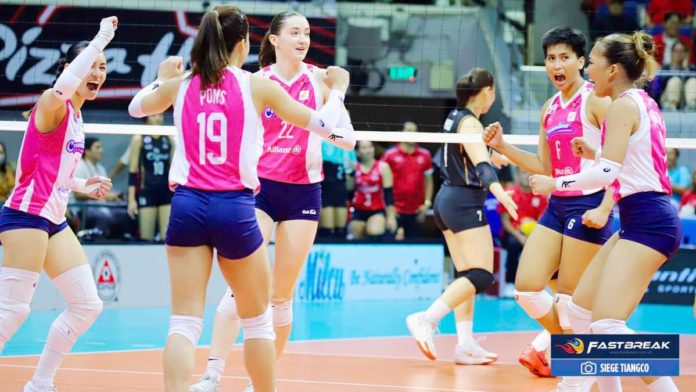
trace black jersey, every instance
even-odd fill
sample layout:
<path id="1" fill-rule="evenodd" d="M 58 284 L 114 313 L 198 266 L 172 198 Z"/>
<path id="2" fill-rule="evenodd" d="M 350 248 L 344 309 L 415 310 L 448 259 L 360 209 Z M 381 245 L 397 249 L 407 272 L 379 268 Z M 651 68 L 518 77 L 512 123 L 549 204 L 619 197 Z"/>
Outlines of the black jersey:
<path id="1" fill-rule="evenodd" d="M 168 136 L 152 137 L 154 136 L 142 136 L 142 143 L 139 154 L 139 170 L 141 174 L 141 189 L 150 188 L 167 187 L 169 168 L 171 160 L 172 146 Z"/>
<path id="2" fill-rule="evenodd" d="M 479 177 L 475 166 L 471 160 L 462 144 L 449 144 L 444 144 L 440 160 L 441 177 L 445 185 L 483 188 L 483 183 Z M 457 133 L 460 124 L 467 116 L 473 116 L 473 112 L 465 108 L 463 109 L 455 109 L 450 112 L 443 126 L 443 132 L 448 133 Z"/>

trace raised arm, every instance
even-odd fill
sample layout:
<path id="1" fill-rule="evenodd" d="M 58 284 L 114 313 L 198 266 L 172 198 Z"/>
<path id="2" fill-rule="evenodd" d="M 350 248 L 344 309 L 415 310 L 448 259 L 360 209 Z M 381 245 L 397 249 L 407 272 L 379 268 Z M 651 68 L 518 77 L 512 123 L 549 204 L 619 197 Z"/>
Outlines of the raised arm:
<path id="1" fill-rule="evenodd" d="M 92 68 L 99 55 L 113 38 L 119 20 L 113 16 L 101 20 L 99 32 L 84 50 L 79 53 L 64 69 L 57 79 L 53 86 L 42 94 L 37 104 L 35 115 L 35 123 L 39 132 L 46 133 L 53 131 L 60 123 L 66 114 L 65 102 L 71 98 Z"/>
<path id="2" fill-rule="evenodd" d="M 129 114 L 134 117 L 141 118 L 154 114 L 161 113 L 165 111 L 172 106 L 175 100 L 182 80 L 184 76 L 183 63 L 183 58 L 176 56 L 171 56 L 160 64 L 158 72 L 157 80 L 139 91 L 132 100 L 129 106 Z"/>

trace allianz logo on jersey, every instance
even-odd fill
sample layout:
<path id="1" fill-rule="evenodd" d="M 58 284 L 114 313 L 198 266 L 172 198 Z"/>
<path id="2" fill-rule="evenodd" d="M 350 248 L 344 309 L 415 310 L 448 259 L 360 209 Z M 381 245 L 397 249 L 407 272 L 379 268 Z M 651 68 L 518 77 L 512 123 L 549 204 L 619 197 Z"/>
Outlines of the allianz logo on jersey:
<path id="1" fill-rule="evenodd" d="M 297 155 L 301 153 L 303 148 L 299 145 L 295 145 L 292 147 L 287 147 L 271 146 L 267 147 L 266 152 L 267 153 L 274 153 L 287 154 L 291 153 Z"/>

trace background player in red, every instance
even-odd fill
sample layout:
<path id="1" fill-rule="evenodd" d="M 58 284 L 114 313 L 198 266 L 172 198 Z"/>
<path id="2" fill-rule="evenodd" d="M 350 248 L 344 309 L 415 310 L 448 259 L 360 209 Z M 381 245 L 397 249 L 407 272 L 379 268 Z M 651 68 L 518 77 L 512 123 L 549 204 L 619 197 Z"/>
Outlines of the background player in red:
<path id="1" fill-rule="evenodd" d="M 256 214 L 265 245 L 269 243 L 275 226 L 275 250 L 271 300 L 277 358 L 281 356 L 293 325 L 293 294 L 298 275 L 307 258 L 316 235 L 321 206 L 322 157 L 321 152 L 322 137 L 282 120 L 269 106 L 263 110 L 264 144 L 258 167 L 260 190 L 255 199 Z M 262 43 L 259 59 L 260 70 L 255 75 L 272 81 L 283 88 L 294 100 L 312 109 L 321 109 L 329 97 L 330 83 L 325 70 L 304 62 L 310 43 L 310 27 L 306 17 L 294 11 L 285 11 L 274 17 Z M 216 391 L 230 350 L 238 334 L 239 317 L 232 291 L 227 290 L 218 307 L 207 369 L 200 382 L 191 387 L 193 391 Z M 344 149 L 351 150 L 355 142 L 349 118 L 344 108 L 338 127 L 344 127 L 343 137 L 327 141 Z"/>
<path id="2" fill-rule="evenodd" d="M 357 145 L 357 156 L 359 161 L 354 174 L 354 194 L 352 200 L 350 228 L 353 238 L 359 240 L 367 237 L 372 240 L 379 241 L 384 237 L 387 228 L 393 234 L 397 229 L 396 211 L 394 206 L 393 183 L 392 172 L 388 164 L 383 161 L 375 159 L 375 147 L 371 141 L 360 141 Z"/>
<path id="3" fill-rule="evenodd" d="M 430 152 L 414 143 L 402 142 L 386 151 L 381 159 L 389 164 L 393 175 L 393 184 L 394 202 L 397 214 L 398 227 L 396 236 L 397 240 L 416 237 L 420 235 L 420 226 L 424 221 L 426 212 L 432 206 L 433 186 L 432 172 L 433 172 L 432 160 Z M 408 121 L 403 124 L 402 132 L 417 132 L 418 128 L 414 122 Z"/>

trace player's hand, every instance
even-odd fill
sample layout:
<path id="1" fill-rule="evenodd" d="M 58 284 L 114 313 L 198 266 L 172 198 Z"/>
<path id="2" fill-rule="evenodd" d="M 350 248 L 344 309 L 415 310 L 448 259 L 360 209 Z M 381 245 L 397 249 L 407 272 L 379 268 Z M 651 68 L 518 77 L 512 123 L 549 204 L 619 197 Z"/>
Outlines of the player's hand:
<path id="1" fill-rule="evenodd" d="M 94 176 L 86 180 L 85 186 L 86 190 L 86 194 L 90 197 L 94 199 L 100 200 L 104 199 L 111 189 L 112 187 L 112 183 L 110 178 L 98 176 Z"/>
<path id="2" fill-rule="evenodd" d="M 133 199 L 129 198 L 128 203 L 127 211 L 129 216 L 131 219 L 135 219 L 135 218 L 138 213 L 138 206 L 136 201 L 133 197 Z"/>
<path id="3" fill-rule="evenodd" d="M 94 40 L 92 41 L 99 50 L 103 51 L 104 47 L 114 38 L 115 34 L 118 24 L 118 19 L 116 16 L 112 16 L 102 19 L 100 22 L 100 28 Z"/>
<path id="4" fill-rule="evenodd" d="M 394 217 L 387 217 L 386 222 L 386 228 L 387 228 L 389 232 L 394 233 L 396 232 L 398 228 L 398 224 L 396 218 Z"/>
<path id="5" fill-rule="evenodd" d="M 179 56 L 170 56 L 165 60 L 160 63 L 157 76 L 157 80 L 163 81 L 177 77 L 181 76 L 184 72 L 183 65 L 183 58 Z"/>
<path id="6" fill-rule="evenodd" d="M 502 125 L 498 122 L 494 122 L 486 127 L 482 135 L 483 142 L 487 145 L 493 148 L 500 148 L 503 143 L 502 135 L 503 137 L 503 130 Z"/>
<path id="7" fill-rule="evenodd" d="M 529 184 L 532 189 L 534 194 L 549 194 L 556 190 L 556 182 L 554 178 L 548 176 L 542 175 L 531 175 L 529 178 Z"/>
<path id="8" fill-rule="evenodd" d="M 344 69 L 340 67 L 336 66 L 331 66 L 327 68 L 327 76 L 330 83 L 332 89 L 336 89 L 345 93 L 345 92 L 349 86 L 350 81 L 350 77 L 348 72 Z"/>
<path id="9" fill-rule="evenodd" d="M 586 138 L 582 137 L 576 137 L 571 140 L 572 149 L 575 156 L 580 157 L 587 160 L 595 160 L 596 149 L 591 146 Z"/>
<path id="10" fill-rule="evenodd" d="M 582 223 L 586 226 L 591 228 L 600 229 L 606 226 L 611 210 L 607 210 L 598 207 L 587 211 L 582 215 Z"/>

